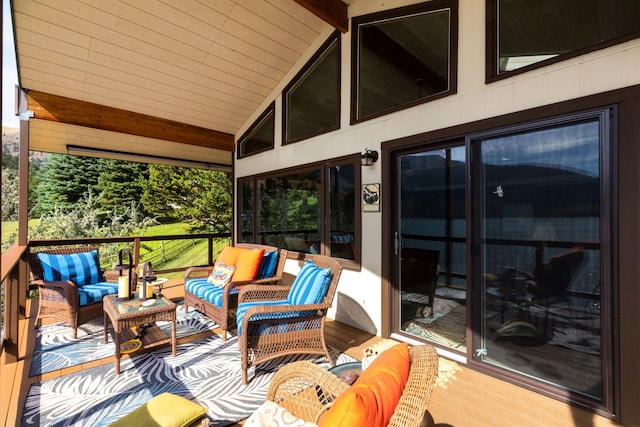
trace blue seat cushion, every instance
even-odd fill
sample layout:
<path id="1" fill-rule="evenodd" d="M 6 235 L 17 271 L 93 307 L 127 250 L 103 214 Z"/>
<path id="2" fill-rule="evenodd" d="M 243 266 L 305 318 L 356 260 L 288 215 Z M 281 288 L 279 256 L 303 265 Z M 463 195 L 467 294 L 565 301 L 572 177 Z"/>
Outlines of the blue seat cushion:
<path id="1" fill-rule="evenodd" d="M 291 305 L 288 300 L 276 300 L 272 301 L 256 301 L 240 303 L 237 310 L 236 315 L 238 335 L 242 334 L 241 326 L 243 318 L 248 310 L 252 307 L 257 306 L 278 306 L 280 305 L 287 306 Z M 298 311 L 291 311 L 293 312 L 279 313 L 267 313 L 258 315 L 251 318 L 251 320 L 278 319 L 295 317 L 299 317 L 305 313 Z"/>
<path id="2" fill-rule="evenodd" d="M 192 294 L 217 306 L 222 308 L 222 294 L 223 288 L 214 285 L 209 282 L 207 278 L 196 278 L 192 279 L 188 279 L 185 284 L 185 289 Z M 238 289 L 235 288 L 230 291 L 231 294 L 238 293 Z"/>
<path id="3" fill-rule="evenodd" d="M 261 279 L 273 277 L 275 273 L 276 268 L 278 261 L 278 251 L 271 251 L 269 252 L 265 252 L 262 260 L 257 274 L 256 279 Z"/>
<path id="4" fill-rule="evenodd" d="M 290 304 L 294 305 L 307 304 L 318 304 L 323 300 L 327 292 L 331 279 L 331 268 L 324 269 L 317 266 L 310 259 L 302 267 L 299 273 L 296 277 L 293 283 L 287 298 Z"/>
<path id="5" fill-rule="evenodd" d="M 99 266 L 97 249 L 90 251 L 71 254 L 56 254 L 38 253 L 37 257 L 43 269 L 43 279 L 46 281 L 72 281 L 79 287 L 95 283 L 101 282 L 103 279 Z"/>
<path id="6" fill-rule="evenodd" d="M 99 282 L 97 283 L 87 284 L 78 288 L 79 305 L 82 306 L 102 301 L 103 297 L 110 294 L 118 294 L 118 284 L 110 282 Z"/>

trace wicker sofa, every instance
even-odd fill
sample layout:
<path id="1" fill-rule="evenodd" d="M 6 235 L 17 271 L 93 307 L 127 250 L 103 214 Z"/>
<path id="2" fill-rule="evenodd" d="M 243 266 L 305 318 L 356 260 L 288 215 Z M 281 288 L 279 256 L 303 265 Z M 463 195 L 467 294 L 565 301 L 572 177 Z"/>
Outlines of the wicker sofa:
<path id="1" fill-rule="evenodd" d="M 222 330 L 222 339 L 226 340 L 228 331 L 236 328 L 236 312 L 238 301 L 238 293 L 246 284 L 280 284 L 281 282 L 288 251 L 273 246 L 244 243 L 238 243 L 234 247 L 253 250 L 264 250 L 264 254 L 277 251 L 277 263 L 273 275 L 265 278 L 240 281 L 234 280 L 222 288 L 217 288 L 208 283 L 207 279 L 213 270 L 215 266 L 193 267 L 187 269 L 184 276 L 185 290 L 184 305 L 187 312 L 191 306 L 216 322 Z"/>
<path id="2" fill-rule="evenodd" d="M 117 293 L 118 289 L 117 283 L 106 280 L 100 267 L 98 249 L 94 247 L 63 247 L 27 253 L 27 258 L 30 270 L 31 283 L 39 288 L 39 306 L 35 326 L 43 318 L 52 317 L 67 323 L 73 328 L 73 339 L 77 338 L 78 326 L 104 314 L 102 299 L 105 295 Z M 84 268 L 78 268 L 79 262 Z M 113 277 L 117 282 L 117 277 Z"/>

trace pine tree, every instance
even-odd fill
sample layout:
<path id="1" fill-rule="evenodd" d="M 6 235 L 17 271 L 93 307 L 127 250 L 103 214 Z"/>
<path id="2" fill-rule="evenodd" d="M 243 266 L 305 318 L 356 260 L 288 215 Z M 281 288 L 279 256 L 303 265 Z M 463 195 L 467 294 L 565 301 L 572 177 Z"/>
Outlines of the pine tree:
<path id="1" fill-rule="evenodd" d="M 231 177 L 224 172 L 156 165 L 151 165 L 149 169 L 149 186 L 145 189 L 142 199 L 143 208 L 157 219 L 164 218 L 189 222 L 195 230 L 214 232 L 229 232 L 231 225 Z"/>
<path id="2" fill-rule="evenodd" d="M 148 181 L 149 169 L 149 165 L 144 163 L 131 162 L 108 159 L 100 159 L 99 164 L 99 170 L 100 174 L 98 179 L 97 190 L 101 195 L 99 202 L 102 207 L 109 210 L 114 208 L 130 206 L 132 202 L 140 206 L 142 195 Z"/>
<path id="3" fill-rule="evenodd" d="M 97 158 L 57 154 L 50 154 L 46 158 L 41 168 L 40 181 L 36 189 L 39 212 L 52 212 L 56 209 L 71 209 L 89 192 L 95 192 L 95 188 L 98 182 L 99 170 L 99 162 Z"/>

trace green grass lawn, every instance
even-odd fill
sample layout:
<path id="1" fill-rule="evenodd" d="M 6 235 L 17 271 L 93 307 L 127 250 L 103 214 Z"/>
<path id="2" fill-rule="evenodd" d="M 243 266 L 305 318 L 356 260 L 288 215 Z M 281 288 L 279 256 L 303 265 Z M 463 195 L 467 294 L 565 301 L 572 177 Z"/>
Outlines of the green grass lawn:
<path id="1" fill-rule="evenodd" d="M 6 242 L 13 234 L 17 235 L 18 227 L 18 221 L 2 221 L 1 226 L 2 229 L 1 232 L 2 243 Z M 30 228 L 35 226 L 39 220 L 37 219 L 30 219 L 28 227 Z"/>

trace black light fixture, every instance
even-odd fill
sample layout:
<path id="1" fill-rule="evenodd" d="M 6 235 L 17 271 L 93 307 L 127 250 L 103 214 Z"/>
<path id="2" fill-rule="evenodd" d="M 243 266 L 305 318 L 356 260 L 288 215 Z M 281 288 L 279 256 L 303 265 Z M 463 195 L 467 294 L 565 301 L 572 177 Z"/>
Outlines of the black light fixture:
<path id="1" fill-rule="evenodd" d="M 364 166 L 370 166 L 378 160 L 379 156 L 378 152 L 374 150 L 371 150 L 367 148 L 360 156 L 361 160 L 361 165 Z"/>

